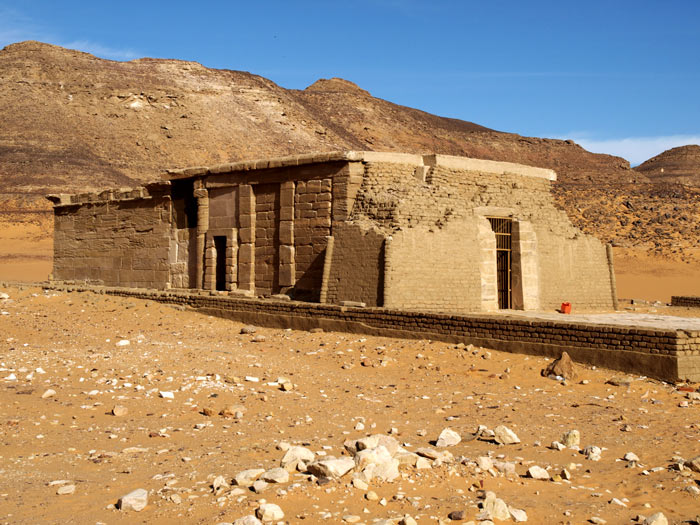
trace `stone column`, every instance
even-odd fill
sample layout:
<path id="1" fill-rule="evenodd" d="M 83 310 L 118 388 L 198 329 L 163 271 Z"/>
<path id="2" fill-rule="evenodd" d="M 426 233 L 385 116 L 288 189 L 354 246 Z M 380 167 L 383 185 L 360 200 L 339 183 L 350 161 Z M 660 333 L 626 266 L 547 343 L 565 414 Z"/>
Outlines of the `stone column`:
<path id="1" fill-rule="evenodd" d="M 496 242 L 495 235 L 489 221 L 483 217 L 477 217 L 477 232 L 480 252 L 479 267 L 481 278 L 481 309 L 484 311 L 495 311 L 499 309 L 496 258 Z"/>
<path id="2" fill-rule="evenodd" d="M 201 180 L 195 181 L 194 197 L 197 199 L 197 213 L 196 244 L 196 289 L 203 289 L 205 252 L 205 246 L 206 234 L 208 230 L 209 220 L 209 206 L 208 191 L 205 189 Z"/>
<path id="3" fill-rule="evenodd" d="M 324 263 L 319 303 L 324 304 L 327 302 L 328 287 L 333 256 L 334 240 L 334 236 L 328 236 L 326 239 L 326 245 L 324 259 Z"/>
<path id="4" fill-rule="evenodd" d="M 618 310 L 618 299 L 616 289 L 616 278 L 614 269 L 613 252 L 613 248 L 611 244 L 606 244 L 606 253 L 607 259 L 610 278 L 611 293 L 612 305 L 614 310 Z"/>
<path id="5" fill-rule="evenodd" d="M 255 197 L 252 186 L 247 184 L 243 184 L 238 187 L 239 207 L 239 226 L 238 233 L 240 245 L 238 252 L 238 285 L 241 290 L 247 290 L 253 292 L 255 289 Z"/>
<path id="6" fill-rule="evenodd" d="M 393 277 L 392 270 L 393 258 L 392 249 L 393 237 L 389 236 L 384 239 L 383 248 L 384 263 L 383 274 L 383 286 L 381 302 L 378 306 L 383 306 L 388 308 L 393 307 L 393 294 L 392 285 Z M 378 296 L 378 303 L 380 299 Z"/>
<path id="7" fill-rule="evenodd" d="M 238 266 L 237 262 L 238 252 L 238 229 L 235 227 L 227 237 L 226 256 L 226 289 L 230 291 L 237 289 L 238 273 Z"/>
<path id="8" fill-rule="evenodd" d="M 296 281 L 295 253 L 294 242 L 294 219 L 295 183 L 291 181 L 280 184 L 280 213 L 279 236 L 279 285 L 283 292 L 295 285 Z"/>
<path id="9" fill-rule="evenodd" d="M 217 254 L 213 235 L 206 234 L 205 237 L 204 264 L 204 272 L 203 289 L 208 290 L 216 290 L 216 270 Z"/>

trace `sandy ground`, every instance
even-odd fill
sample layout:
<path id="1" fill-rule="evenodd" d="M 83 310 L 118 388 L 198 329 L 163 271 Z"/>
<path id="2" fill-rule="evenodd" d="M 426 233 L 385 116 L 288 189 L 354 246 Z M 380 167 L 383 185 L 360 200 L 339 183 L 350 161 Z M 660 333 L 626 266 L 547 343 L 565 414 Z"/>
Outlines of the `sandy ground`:
<path id="1" fill-rule="evenodd" d="M 689 487 L 700 487 L 700 473 L 676 467 L 679 461 L 700 455 L 700 403 L 675 386 L 636 376 L 617 386 L 605 382 L 624 375 L 613 371 L 578 367 L 577 379 L 563 383 L 539 375 L 548 360 L 443 343 L 259 328 L 255 334 L 241 334 L 240 324 L 152 302 L 81 293 L 67 293 L 13 287 L 0 289 L 11 297 L 0 304 L 0 523 L 227 523 L 254 512 L 262 500 L 281 506 L 284 523 L 366 523 L 410 514 L 419 523 L 449 522 L 448 513 L 464 509 L 467 521 L 476 519 L 481 488 L 492 491 L 509 505 L 525 511 L 531 524 L 578 524 L 597 516 L 612 524 L 661 511 L 674 523 L 686 523 L 700 513 L 700 499 Z M 370 481 L 368 490 L 351 486 L 353 472 L 322 485 L 306 474 L 293 471 L 289 482 L 269 485 L 261 494 L 231 486 L 212 492 L 214 478 L 221 475 L 228 485 L 243 469 L 278 467 L 285 443 L 305 446 L 318 455 L 348 457 L 343 442 L 389 431 L 409 452 L 428 446 L 449 426 L 464 439 L 447 450 L 455 457 L 422 469 L 402 464 L 399 478 L 391 482 Z M 601 461 L 592 461 L 575 449 L 555 450 L 547 447 L 572 428 L 581 432 L 581 447 L 593 445 L 603 448 Z M 520 444 L 501 445 L 472 437 L 480 424 L 490 429 L 503 424 L 520 436 Z M 113 508 L 120 496 L 141 487 L 149 492 L 149 505 L 138 514 Z M 512 465 L 515 474 L 483 471 L 474 462 L 484 456 Z M 555 476 L 567 467 L 571 480 L 543 481 L 524 476 L 536 464 Z M 234 405 L 239 418 L 217 415 L 222 409 Z M 640 456 L 638 465 L 621 460 L 630 451 Z M 294 388 L 284 392 L 277 380 L 288 377 Z M 73 494 L 57 495 L 58 488 L 75 486 Z M 111 415 L 116 404 L 127 409 L 126 415 Z M 160 392 L 172 392 L 172 399 L 160 397 Z M 42 397 L 49 388 L 56 394 Z"/>

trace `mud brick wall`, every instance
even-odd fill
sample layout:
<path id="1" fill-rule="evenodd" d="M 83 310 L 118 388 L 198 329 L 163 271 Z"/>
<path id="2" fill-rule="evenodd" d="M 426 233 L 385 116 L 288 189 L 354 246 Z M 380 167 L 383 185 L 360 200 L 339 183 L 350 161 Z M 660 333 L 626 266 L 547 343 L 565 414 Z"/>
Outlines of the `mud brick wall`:
<path id="1" fill-rule="evenodd" d="M 479 248 L 474 221 L 461 220 L 451 222 L 440 228 L 417 227 L 394 233 L 387 243 L 386 258 L 385 307 L 429 311 L 453 311 L 458 312 L 479 310 L 481 306 L 481 277 L 478 258 Z"/>
<path id="2" fill-rule="evenodd" d="M 689 307 L 700 308 L 700 297 L 696 296 L 672 296 L 671 301 L 671 305 L 674 306 Z"/>
<path id="3" fill-rule="evenodd" d="M 683 380 L 700 382 L 700 331 L 657 329 L 618 325 L 606 325 L 531 319 L 486 314 L 456 315 L 402 311 L 379 308 L 349 308 L 332 305 L 249 299 L 171 291 L 139 290 L 120 288 L 90 288 L 74 286 L 55 286 L 66 291 L 90 289 L 114 295 L 139 298 L 193 307 L 203 312 L 258 325 L 284 328 L 307 329 L 319 327 L 323 329 L 392 337 L 436 340 L 466 344 L 470 343 L 504 351 L 556 357 L 566 350 L 576 361 L 672 381 Z"/>
<path id="4" fill-rule="evenodd" d="M 327 302 L 337 304 L 343 301 L 353 301 L 362 302 L 371 306 L 383 306 L 383 300 L 385 263 L 384 258 L 384 246 L 385 238 L 382 233 L 373 228 L 364 228 L 356 224 L 338 224 L 333 231 L 334 244 L 330 267 L 327 289 Z"/>
<path id="5" fill-rule="evenodd" d="M 321 287 L 326 239 L 331 233 L 332 193 L 333 180 L 329 178 L 297 181 L 295 185 L 294 198 L 294 214 L 293 229 L 296 282 L 293 293 L 295 298 L 314 301 L 318 301 Z"/>
<path id="6" fill-rule="evenodd" d="M 108 200 L 84 203 L 79 206 L 63 206 L 55 208 L 55 246 L 53 275 L 55 279 L 97 282 L 112 286 L 125 286 L 149 288 L 166 288 L 170 281 L 170 268 L 169 251 L 171 227 L 170 200 L 161 195 L 131 200 Z"/>

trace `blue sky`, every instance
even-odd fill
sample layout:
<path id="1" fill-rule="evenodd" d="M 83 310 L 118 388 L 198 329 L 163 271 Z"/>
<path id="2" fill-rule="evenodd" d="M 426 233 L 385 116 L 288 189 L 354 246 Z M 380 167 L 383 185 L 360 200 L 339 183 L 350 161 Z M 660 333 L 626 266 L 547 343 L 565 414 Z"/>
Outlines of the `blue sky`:
<path id="1" fill-rule="evenodd" d="M 635 164 L 678 144 L 700 143 L 700 0 L 526 1 L 421 1 L 413 0 L 237 1 L 163 2 L 40 0 L 0 1 L 0 47 L 29 38 L 81 50 L 114 60 L 129 60 L 144 56 L 193 60 L 209 67 L 249 71 L 264 76 L 287 88 L 304 88 L 319 78 L 340 77 L 351 80 L 378 97 L 440 115 L 472 121 L 499 130 L 540 137 L 571 138 L 591 150 L 621 155 Z"/>

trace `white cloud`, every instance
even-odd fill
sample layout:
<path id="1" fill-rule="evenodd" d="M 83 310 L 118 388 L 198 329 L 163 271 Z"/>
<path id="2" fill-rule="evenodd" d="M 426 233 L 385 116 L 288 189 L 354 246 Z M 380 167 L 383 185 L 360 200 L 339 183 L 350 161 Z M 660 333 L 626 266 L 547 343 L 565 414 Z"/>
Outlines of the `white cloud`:
<path id="1" fill-rule="evenodd" d="M 57 43 L 56 45 L 89 53 L 99 57 L 114 60 L 132 60 L 140 57 L 140 55 L 136 52 L 130 49 L 117 49 L 104 46 L 98 43 L 85 40 L 79 40 L 65 43 Z"/>
<path id="2" fill-rule="evenodd" d="M 604 153 L 619 156 L 629 160 L 633 167 L 651 158 L 668 149 L 689 144 L 700 144 L 700 134 L 692 135 L 674 135 L 650 137 L 630 137 L 615 139 L 595 139 L 586 134 L 573 134 L 564 138 L 570 138 L 589 151 L 596 153 Z"/>
<path id="3" fill-rule="evenodd" d="M 10 44 L 28 40 L 34 40 L 52 44 L 71 49 L 87 52 L 99 57 L 114 60 L 131 60 L 143 56 L 133 49 L 124 49 L 112 48 L 93 41 L 82 39 L 67 41 L 39 26 L 31 19 L 16 10 L 0 7 L 0 49 Z"/>

